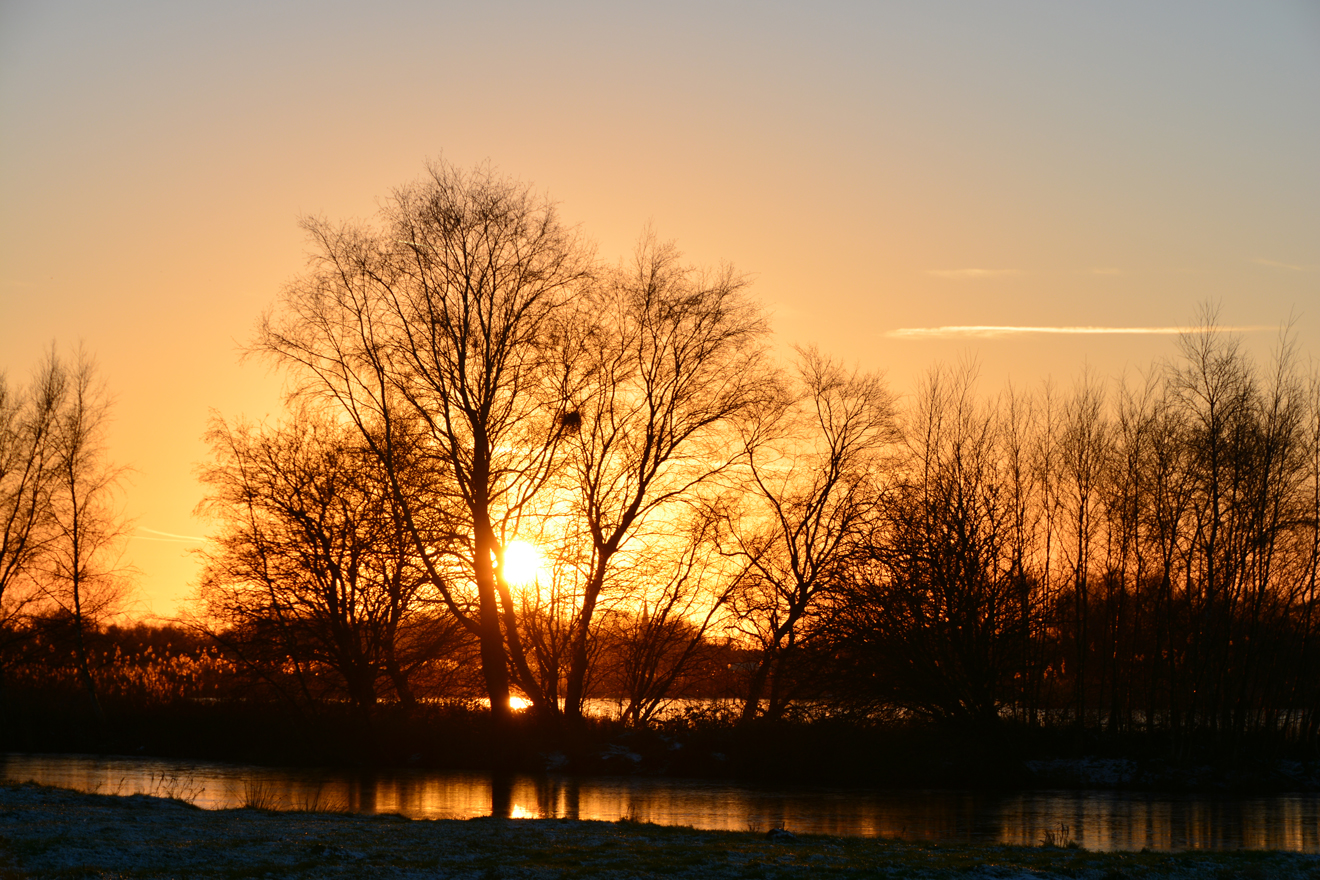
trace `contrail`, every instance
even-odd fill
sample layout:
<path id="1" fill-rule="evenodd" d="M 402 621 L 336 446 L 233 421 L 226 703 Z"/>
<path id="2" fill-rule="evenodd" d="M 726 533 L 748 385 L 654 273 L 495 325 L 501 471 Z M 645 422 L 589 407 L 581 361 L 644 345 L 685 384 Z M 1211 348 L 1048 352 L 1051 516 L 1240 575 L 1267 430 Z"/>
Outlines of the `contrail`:
<path id="1" fill-rule="evenodd" d="M 148 528 L 143 526 L 138 526 L 139 531 L 149 532 L 159 537 L 153 537 L 142 535 L 133 536 L 146 540 L 150 540 L 180 542 L 204 542 L 209 540 L 203 537 L 190 536 L 164 532 Z"/>
<path id="2" fill-rule="evenodd" d="M 1266 259 L 1254 259 L 1254 263 L 1267 267 L 1284 269 L 1296 272 L 1313 272 L 1320 268 L 1320 267 L 1311 265 L 1302 265 L 1285 263 Z"/>
<path id="3" fill-rule="evenodd" d="M 1268 326 L 1202 327 L 1114 327 L 1092 326 L 1045 326 L 962 325 L 927 328 L 900 328 L 886 332 L 885 337 L 910 339 L 963 337 L 988 338 L 1012 335 L 1033 334 L 1066 335 L 1176 335 L 1185 333 L 1212 332 L 1216 333 L 1233 332 L 1253 332 L 1276 329 Z"/>

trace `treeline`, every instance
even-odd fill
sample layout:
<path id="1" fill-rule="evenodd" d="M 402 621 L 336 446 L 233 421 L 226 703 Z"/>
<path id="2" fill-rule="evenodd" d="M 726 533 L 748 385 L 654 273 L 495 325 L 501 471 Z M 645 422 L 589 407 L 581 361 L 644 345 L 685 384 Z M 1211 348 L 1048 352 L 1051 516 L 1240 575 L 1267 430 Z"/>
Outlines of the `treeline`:
<path id="1" fill-rule="evenodd" d="M 833 656 L 843 658 L 841 694 L 865 680 L 872 707 L 901 706 L 933 717 L 984 725 L 1008 718 L 1030 727 L 1070 727 L 1119 734 L 1156 732 L 1180 749 L 1190 741 L 1240 744 L 1263 736 L 1316 745 L 1320 722 L 1320 658 L 1317 654 L 1317 520 L 1320 513 L 1320 386 L 1297 375 L 1286 347 L 1269 370 L 1258 373 L 1233 340 L 1208 323 L 1181 338 L 1179 358 L 1153 368 L 1136 386 L 1084 380 L 1072 393 L 976 399 L 965 377 L 937 373 L 915 399 L 906 419 L 903 459 L 883 500 L 865 560 L 855 567 L 822 634 Z"/>
<path id="2" fill-rule="evenodd" d="M 1132 383 L 1109 385 L 1088 377 L 1070 392 L 978 394 L 972 371 L 937 370 L 901 408 L 879 376 L 847 370 L 817 351 L 801 351 L 790 370 L 773 363 L 765 322 L 735 273 L 686 267 L 672 247 L 645 236 L 629 264 L 602 267 L 546 203 L 506 179 L 437 166 L 423 182 L 399 191 L 374 227 L 307 223 L 316 250 L 311 267 L 265 320 L 253 348 L 290 371 L 292 414 L 282 425 L 212 425 L 207 510 L 220 526 L 201 594 L 209 621 L 253 664 L 305 680 L 310 668 L 334 669 L 355 704 L 457 691 L 474 670 L 498 718 L 514 692 L 544 718 L 580 719 L 589 697 L 621 699 L 627 721 L 642 726 L 676 699 L 716 696 L 737 701 L 740 722 L 804 712 L 879 718 L 932 718 L 975 729 L 1004 723 L 1231 740 L 1262 734 L 1315 744 L 1320 729 L 1316 591 L 1320 502 L 1320 410 L 1315 379 L 1300 376 L 1287 343 L 1267 369 L 1254 365 L 1210 315 L 1181 338 L 1179 356 Z M 526 541 L 542 556 L 534 576 L 513 570 L 513 555 Z"/>
<path id="3" fill-rule="evenodd" d="M 304 705 L 352 705 L 361 714 L 452 701 L 484 701 L 497 727 L 511 724 L 511 696 L 554 729 L 571 731 L 604 700 L 617 704 L 626 724 L 642 729 L 680 708 L 709 707 L 736 726 L 803 717 L 870 726 L 928 721 L 971 732 L 1007 730 L 1151 735 L 1178 752 L 1194 744 L 1320 743 L 1320 529 L 1320 383 L 1299 371 L 1286 339 L 1270 366 L 1255 365 L 1209 313 L 1180 339 L 1178 355 L 1131 383 L 1085 378 L 1069 391 L 981 393 L 972 370 L 938 369 L 901 404 L 878 375 L 846 369 L 816 350 L 799 351 L 791 367 L 776 363 L 765 320 L 734 271 L 690 268 L 671 246 L 645 235 L 630 262 L 607 267 L 541 197 L 488 171 L 463 172 L 442 165 L 392 197 L 374 225 L 307 221 L 313 261 L 264 319 L 251 349 L 287 371 L 289 411 L 278 423 L 212 422 L 202 511 L 214 525 L 191 627 L 209 637 L 239 693 Z"/>

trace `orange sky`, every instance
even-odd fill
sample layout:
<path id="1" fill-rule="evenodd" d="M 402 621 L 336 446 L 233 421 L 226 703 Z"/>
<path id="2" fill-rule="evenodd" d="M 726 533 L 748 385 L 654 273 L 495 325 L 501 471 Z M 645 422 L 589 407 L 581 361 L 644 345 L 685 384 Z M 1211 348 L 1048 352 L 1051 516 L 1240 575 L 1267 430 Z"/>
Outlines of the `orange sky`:
<path id="1" fill-rule="evenodd" d="M 141 570 L 139 611 L 170 615 L 191 592 L 196 566 L 185 554 L 207 527 L 191 516 L 201 492 L 193 476 L 209 411 L 258 417 L 278 410 L 279 380 L 237 354 L 258 316 L 304 262 L 298 216 L 368 217 L 391 188 L 419 175 L 431 156 L 468 166 L 485 160 L 549 193 L 611 259 L 623 255 L 648 221 L 700 263 L 727 261 L 750 273 L 784 343 L 814 343 L 870 368 L 885 369 L 900 392 L 934 362 L 976 356 L 989 391 L 1008 379 L 1028 387 L 1049 375 L 1066 388 L 1085 364 L 1107 376 L 1172 353 L 1171 335 L 1090 333 L 898 333 L 946 326 L 1165 328 L 1185 324 L 1204 300 L 1219 301 L 1224 324 L 1272 327 L 1296 314 L 1295 334 L 1309 356 L 1320 356 L 1320 13 L 1316 2 L 880 3 L 685 3 L 623 9 L 608 3 L 197 3 L 5 1 L 0 7 L 0 368 L 21 383 L 50 342 L 91 348 L 117 396 L 112 455 L 137 469 L 125 502 L 139 526 L 127 558 Z M 1247 331 L 1248 347 L 1265 355 L 1275 333 Z"/>

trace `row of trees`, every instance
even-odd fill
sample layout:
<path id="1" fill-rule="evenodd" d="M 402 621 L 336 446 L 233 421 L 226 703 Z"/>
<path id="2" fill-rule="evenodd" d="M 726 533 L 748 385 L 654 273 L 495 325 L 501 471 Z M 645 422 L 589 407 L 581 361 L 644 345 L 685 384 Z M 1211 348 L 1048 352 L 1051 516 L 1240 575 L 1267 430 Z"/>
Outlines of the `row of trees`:
<path id="1" fill-rule="evenodd" d="M 1084 379 L 1068 397 L 1007 395 L 992 403 L 976 398 L 965 375 L 935 374 L 911 410 L 905 436 L 906 461 L 866 563 L 854 571 L 851 599 L 836 620 L 838 638 L 874 683 L 873 700 L 975 724 L 1010 714 L 1029 724 L 1065 722 L 1117 732 L 1159 730 L 1178 743 L 1206 734 L 1239 744 L 1254 733 L 1282 734 L 1315 743 L 1320 723 L 1320 657 L 1317 653 L 1317 522 L 1320 517 L 1320 384 L 1299 378 L 1286 345 L 1270 373 L 1258 374 L 1234 342 L 1209 324 L 1182 337 L 1180 360 L 1153 370 L 1141 384 L 1108 394 L 1103 384 Z"/>
<path id="2" fill-rule="evenodd" d="M 396 192 L 374 226 L 308 221 L 313 263 L 264 320 L 253 347 L 289 371 L 291 415 L 279 425 L 213 423 L 205 509 L 219 524 L 199 597 L 216 633 L 271 682 L 313 698 L 329 677 L 358 705 L 456 692 L 475 668 L 496 719 L 506 720 L 512 691 L 545 717 L 579 720 L 591 695 L 621 698 L 629 721 L 642 724 L 673 697 L 711 692 L 712 668 L 721 665 L 746 722 L 806 705 L 875 714 L 897 711 L 984 725 L 1011 715 L 1025 722 L 1244 735 L 1265 729 L 1317 739 L 1316 583 L 1320 489 L 1320 405 L 1282 352 L 1276 370 L 1261 376 L 1213 322 L 1183 338 L 1182 361 L 1114 392 L 1088 378 L 1071 394 L 978 396 L 970 372 L 938 371 L 901 412 L 878 376 L 845 370 L 818 352 L 802 351 L 789 372 L 772 363 L 764 320 L 731 270 L 704 272 L 684 265 L 673 248 L 646 235 L 627 266 L 603 267 L 544 199 L 494 174 L 434 166 L 425 180 Z M 509 566 L 516 541 L 535 545 L 544 561 L 539 576 L 523 580 Z"/>
<path id="3" fill-rule="evenodd" d="M 359 703 L 372 703 L 375 684 L 388 679 L 397 698 L 408 700 L 407 670 L 451 654 L 464 640 L 477 644 L 485 691 L 496 716 L 507 715 L 512 687 L 544 715 L 581 718 L 607 631 L 631 645 L 632 659 L 614 677 L 637 721 L 655 712 L 714 633 L 727 633 L 730 610 L 771 614 L 760 681 L 765 682 L 849 544 L 864 507 L 867 464 L 892 432 L 892 403 L 876 377 L 851 376 L 815 353 L 805 352 L 797 388 L 782 379 L 766 355 L 766 323 L 732 270 L 705 272 L 683 265 L 675 249 L 647 235 L 626 267 L 602 267 L 544 199 L 491 173 L 436 166 L 425 181 L 397 192 L 375 228 L 306 223 L 315 248 L 312 266 L 264 321 L 255 348 L 290 370 L 296 415 L 279 428 L 215 424 L 208 510 L 223 522 L 219 550 L 209 555 L 203 595 L 208 614 L 238 641 L 335 665 Z M 514 541 L 532 542 L 549 563 L 533 584 L 512 583 L 504 558 Z M 784 568 L 770 559 L 784 541 L 796 557 Z M 821 529 L 801 534 L 800 515 L 816 516 Z M 779 537 L 759 524 L 777 508 Z M 761 513 L 744 497 L 750 473 Z M 757 571 L 755 588 L 738 571 Z"/>
<path id="4" fill-rule="evenodd" d="M 74 647 L 78 677 L 98 717 L 101 712 L 86 646 L 86 632 L 124 595 L 127 572 L 119 566 L 119 552 L 128 527 L 117 502 L 123 470 L 107 461 L 104 442 L 111 400 L 90 356 L 80 350 L 69 364 L 52 349 L 27 385 L 12 385 L 0 374 L 0 696 L 8 663 L 23 662 L 24 654 L 45 630 L 66 633 Z"/>

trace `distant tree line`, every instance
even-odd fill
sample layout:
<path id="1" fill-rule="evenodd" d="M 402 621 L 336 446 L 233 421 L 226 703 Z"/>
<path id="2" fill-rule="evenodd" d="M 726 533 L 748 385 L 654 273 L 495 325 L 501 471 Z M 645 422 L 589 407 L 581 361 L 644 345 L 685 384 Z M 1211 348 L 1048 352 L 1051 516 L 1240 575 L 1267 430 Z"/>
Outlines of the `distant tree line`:
<path id="1" fill-rule="evenodd" d="M 805 711 L 938 719 L 975 727 L 1003 723 L 1237 738 L 1264 732 L 1314 742 L 1320 732 L 1316 589 L 1320 503 L 1320 409 L 1316 381 L 1300 376 L 1286 342 L 1269 369 L 1255 367 L 1209 313 L 1181 339 L 1179 359 L 1115 387 L 1086 377 L 1069 393 L 979 395 L 973 370 L 937 369 L 901 408 L 880 377 L 848 370 L 811 349 L 785 371 L 770 356 L 766 323 L 733 270 L 697 270 L 649 233 L 626 265 L 602 266 L 546 200 L 495 174 L 436 165 L 423 181 L 397 191 L 373 226 L 307 221 L 314 259 L 264 321 L 253 347 L 286 369 L 293 383 L 291 416 L 282 425 L 213 424 L 206 508 L 220 526 L 201 593 L 210 620 L 241 656 L 309 696 L 312 671 L 332 671 L 357 705 L 471 689 L 473 672 L 498 719 L 517 693 L 545 718 L 580 719 L 589 697 L 618 699 L 629 722 L 644 725 L 672 700 L 700 693 L 736 700 L 743 723 Z M 545 563 L 533 582 L 514 583 L 504 553 L 516 539 L 538 546 Z"/>
<path id="2" fill-rule="evenodd" d="M 513 696 L 544 721 L 569 730 L 604 699 L 630 724 L 645 727 L 685 700 L 712 701 L 736 725 L 828 716 L 870 725 L 928 719 L 976 732 L 1005 728 L 1157 735 L 1177 749 L 1192 743 L 1242 744 L 1256 738 L 1320 745 L 1320 381 L 1301 372 L 1286 333 L 1270 366 L 1256 366 L 1206 310 L 1172 359 L 1131 382 L 1106 383 L 1085 375 L 1070 391 L 980 393 L 973 368 L 937 368 L 901 403 L 878 375 L 849 369 L 814 349 L 778 364 L 764 318 L 734 271 L 691 268 L 671 246 L 646 233 L 629 262 L 606 266 L 542 197 L 494 173 L 434 165 L 422 181 L 396 191 L 373 224 L 307 221 L 312 262 L 263 320 L 251 348 L 287 371 L 289 411 L 272 424 L 213 420 L 202 478 L 215 537 L 204 552 L 196 622 L 218 646 L 206 667 L 242 690 L 308 705 L 344 700 L 368 715 L 378 706 L 483 699 L 498 726 L 509 724 Z M 518 541 L 538 548 L 542 562 L 535 575 L 513 570 Z"/>
<path id="3" fill-rule="evenodd" d="M 1153 369 L 1136 387 L 1082 380 L 1070 395 L 975 397 L 968 376 L 937 371 L 917 397 L 905 420 L 903 456 L 863 561 L 849 573 L 844 599 L 824 627 L 842 664 L 840 694 L 943 719 L 984 726 L 1009 718 L 1030 726 L 1069 726 L 1118 733 L 1159 732 L 1177 748 L 1193 738 L 1235 744 L 1263 734 L 1316 744 L 1320 724 L 1320 658 L 1317 654 L 1317 522 L 1320 511 L 1320 384 L 1299 377 L 1286 343 L 1269 371 L 1257 371 L 1232 340 L 1208 322 L 1181 338 L 1179 360 Z"/>

